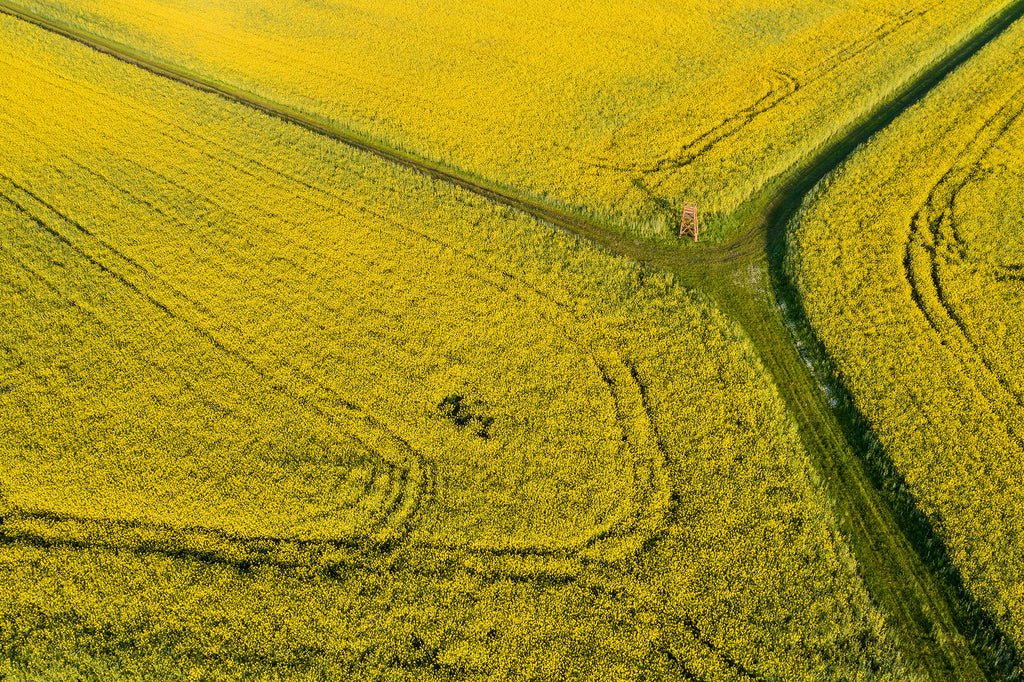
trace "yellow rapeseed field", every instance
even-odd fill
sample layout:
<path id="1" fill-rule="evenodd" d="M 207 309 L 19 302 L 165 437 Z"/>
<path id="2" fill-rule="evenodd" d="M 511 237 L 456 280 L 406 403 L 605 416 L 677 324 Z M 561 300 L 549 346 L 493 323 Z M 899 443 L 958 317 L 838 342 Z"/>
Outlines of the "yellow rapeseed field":
<path id="1" fill-rule="evenodd" d="M 907 675 L 855 571 L 779 399 L 746 341 L 709 303 L 675 285 L 669 277 L 611 257 L 513 212 L 275 119 L 165 80 L 0 15 L 0 320 L 0 675 L 20 679 L 596 679 L 906 679 Z"/>
<path id="2" fill-rule="evenodd" d="M 811 320 L 881 442 L 881 448 L 946 543 L 953 564 L 978 600 L 1018 644 L 1024 640 L 1024 370 L 1024 91 L 1024 26 L 1019 22 L 854 157 L 821 188 L 792 229 L 793 269 Z"/>
<path id="3" fill-rule="evenodd" d="M 642 234 L 670 236 L 686 199 L 699 202 L 707 237 L 723 236 L 732 223 L 728 216 L 753 193 L 889 94 L 894 88 L 941 55 L 1006 4 L 1006 0 L 864 0 L 853 2 L 755 0 L 581 3 L 558 0 L 477 0 L 461 3 L 400 0 L 218 0 L 141 0 L 127 4 L 114 0 L 20 0 L 24 7 L 328 120 L 397 149 L 407 150 L 490 181 Z"/>

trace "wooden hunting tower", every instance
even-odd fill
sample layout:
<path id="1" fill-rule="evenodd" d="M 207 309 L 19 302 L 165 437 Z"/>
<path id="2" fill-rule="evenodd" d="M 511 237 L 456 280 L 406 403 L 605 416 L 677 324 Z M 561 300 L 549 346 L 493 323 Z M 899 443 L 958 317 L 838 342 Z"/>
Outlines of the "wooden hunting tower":
<path id="1" fill-rule="evenodd" d="M 684 202 L 684 207 L 680 227 L 679 236 L 680 238 L 688 235 L 692 235 L 695 242 L 698 240 L 698 219 L 697 208 L 695 204 L 688 202 Z"/>

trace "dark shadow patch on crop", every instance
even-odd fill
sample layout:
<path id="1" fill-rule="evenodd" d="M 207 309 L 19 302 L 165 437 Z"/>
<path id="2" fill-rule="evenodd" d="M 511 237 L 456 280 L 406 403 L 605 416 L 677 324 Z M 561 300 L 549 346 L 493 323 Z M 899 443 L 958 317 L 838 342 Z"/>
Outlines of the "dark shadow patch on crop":
<path id="1" fill-rule="evenodd" d="M 490 428 L 494 422 L 494 418 L 486 413 L 486 404 L 478 400 L 468 400 L 464 396 L 456 394 L 449 394 L 437 406 L 439 413 L 461 429 L 471 428 L 479 438 L 490 439 Z"/>

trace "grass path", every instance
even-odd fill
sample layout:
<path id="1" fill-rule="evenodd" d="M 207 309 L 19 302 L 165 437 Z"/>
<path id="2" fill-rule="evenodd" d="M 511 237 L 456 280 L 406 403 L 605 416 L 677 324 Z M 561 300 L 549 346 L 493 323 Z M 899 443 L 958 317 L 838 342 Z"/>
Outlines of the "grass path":
<path id="1" fill-rule="evenodd" d="M 0 0 L 0 11 L 151 72 L 235 101 L 529 214 L 617 254 L 672 272 L 684 283 L 704 291 L 729 315 L 741 324 L 753 342 L 799 427 L 801 438 L 835 502 L 836 517 L 851 546 L 870 594 L 886 615 L 889 630 L 898 637 L 905 658 L 933 680 L 1013 679 L 1020 667 L 1014 648 L 965 590 L 928 521 L 907 498 L 890 493 L 892 481 L 882 476 L 878 453 L 869 458 L 869 429 L 841 384 L 827 384 L 812 371 L 810 359 L 824 357 L 824 351 L 810 329 L 800 303 L 783 270 L 785 226 L 808 191 L 859 146 L 933 88 L 942 79 L 1024 15 L 1024 0 L 1008 3 L 1005 9 L 944 57 L 915 76 L 872 111 L 759 192 L 736 212 L 743 227 L 721 244 L 665 246 L 639 242 L 589 218 L 561 210 L 535 198 L 359 136 L 323 118 L 285 106 L 41 16 Z"/>

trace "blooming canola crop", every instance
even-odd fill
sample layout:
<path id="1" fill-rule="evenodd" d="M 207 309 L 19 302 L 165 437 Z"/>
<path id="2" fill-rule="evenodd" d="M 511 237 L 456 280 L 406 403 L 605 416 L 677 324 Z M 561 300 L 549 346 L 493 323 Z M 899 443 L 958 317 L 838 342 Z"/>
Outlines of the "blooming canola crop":
<path id="1" fill-rule="evenodd" d="M 0 106 L 0 545 L 0 673 L 16 677 L 211 679 L 605 677 L 750 677 L 903 679 L 906 672 L 835 528 L 780 399 L 742 335 L 707 301 L 678 287 L 670 277 L 612 257 L 512 211 L 255 111 L 155 76 L 3 15 L 0 19 L 0 68 L 12 93 Z"/>
<path id="2" fill-rule="evenodd" d="M 599 4 L 545 0 L 476 0 L 455 5 L 443 1 L 353 0 L 312 3 L 301 0 L 141 0 L 128 5 L 112 0 L 22 0 L 23 7 L 235 87 L 315 115 L 382 144 L 439 162 L 495 185 L 587 215 L 624 230 L 655 237 L 671 237 L 686 199 L 701 206 L 704 236 L 719 239 L 734 226 L 728 216 L 757 190 L 884 100 L 894 89 L 951 49 L 1006 4 L 1005 0 L 860 0 L 853 2 L 754 0 L 676 0 L 654 3 L 615 0 Z"/>
<path id="3" fill-rule="evenodd" d="M 982 606 L 1018 644 L 1024 637 L 1024 584 L 1020 579 L 1024 531 L 1024 368 L 1019 361 L 1024 354 L 1024 154 L 1024 71 L 1019 56 L 1024 48 L 1024 30 L 1019 21 L 852 158 L 819 188 L 792 226 L 791 268 L 815 328 L 879 440 L 894 477 L 931 520 L 948 549 L 951 562 Z"/>

